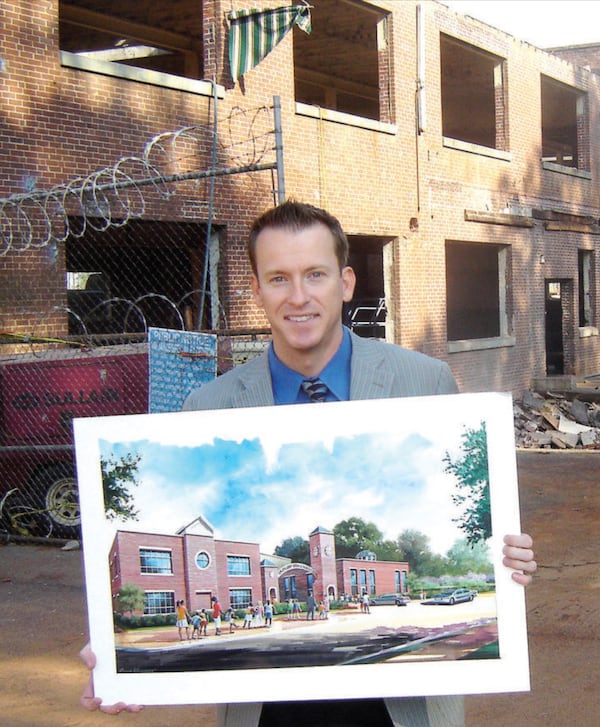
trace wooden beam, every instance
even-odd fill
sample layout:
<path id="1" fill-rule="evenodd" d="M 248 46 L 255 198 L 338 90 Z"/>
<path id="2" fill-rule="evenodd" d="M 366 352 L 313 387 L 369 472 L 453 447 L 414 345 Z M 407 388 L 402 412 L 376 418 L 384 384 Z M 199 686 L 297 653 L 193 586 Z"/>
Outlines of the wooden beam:
<path id="1" fill-rule="evenodd" d="M 508 213 L 498 213 L 484 212 L 469 210 L 464 210 L 464 220 L 469 221 L 491 224 L 530 228 L 534 226 L 534 220 L 527 216 L 507 214 Z"/>
<path id="2" fill-rule="evenodd" d="M 600 226 L 596 224 L 592 225 L 588 224 L 579 224 L 564 222 L 545 222 L 544 226 L 547 231 L 573 232 L 596 235 L 600 235 Z"/>

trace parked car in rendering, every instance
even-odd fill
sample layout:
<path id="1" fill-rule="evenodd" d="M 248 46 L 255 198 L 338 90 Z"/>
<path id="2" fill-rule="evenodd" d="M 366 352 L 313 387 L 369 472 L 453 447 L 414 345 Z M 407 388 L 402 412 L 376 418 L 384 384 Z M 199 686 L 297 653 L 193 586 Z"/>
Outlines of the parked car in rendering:
<path id="1" fill-rule="evenodd" d="M 443 592 L 426 600 L 421 601 L 422 605 L 454 605 L 457 603 L 473 601 L 478 594 L 477 591 L 464 588 L 460 588 Z"/>
<path id="2" fill-rule="evenodd" d="M 370 597 L 370 605 L 388 605 L 405 606 L 410 602 L 410 598 L 407 595 L 399 593 L 390 593 Z"/>

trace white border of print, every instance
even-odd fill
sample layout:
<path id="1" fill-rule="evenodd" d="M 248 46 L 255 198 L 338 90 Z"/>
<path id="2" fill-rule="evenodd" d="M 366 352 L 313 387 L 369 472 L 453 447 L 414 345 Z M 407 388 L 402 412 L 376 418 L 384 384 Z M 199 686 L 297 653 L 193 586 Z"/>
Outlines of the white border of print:
<path id="1" fill-rule="evenodd" d="M 91 646 L 97 657 L 94 680 L 96 694 L 108 705 L 119 701 L 144 705 L 312 700 L 513 692 L 530 690 L 524 590 L 510 578 L 510 571 L 502 565 L 502 535 L 520 532 L 518 493 L 511 395 L 502 393 L 491 393 L 345 402 L 294 407 L 292 416 L 287 406 L 246 409 L 140 415 L 79 419 L 74 422 Z M 487 434 L 493 533 L 490 543 L 494 568 L 500 658 L 491 659 L 340 666 L 235 670 L 233 681 L 222 671 L 133 674 L 116 673 L 108 555 L 117 526 L 105 518 L 100 469 L 100 441 L 128 442 L 146 439 L 163 443 L 199 445 L 221 437 L 238 441 L 259 436 L 266 447 L 301 441 L 331 441 L 333 436 L 391 429 L 411 434 L 462 430 L 465 422 L 476 425 L 485 420 Z"/>

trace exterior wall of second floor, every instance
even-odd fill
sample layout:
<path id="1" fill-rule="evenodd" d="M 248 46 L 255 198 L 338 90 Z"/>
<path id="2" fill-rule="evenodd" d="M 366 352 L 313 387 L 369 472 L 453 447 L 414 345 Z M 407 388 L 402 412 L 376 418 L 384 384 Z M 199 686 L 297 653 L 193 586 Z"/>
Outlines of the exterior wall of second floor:
<path id="1" fill-rule="evenodd" d="M 183 555 L 181 547 L 181 539 L 176 536 L 126 532 L 118 531 L 112 552 L 111 572 L 113 576 L 111 583 L 113 598 L 117 596 L 122 586 L 133 583 L 145 591 L 174 592 L 174 601 L 183 599 L 187 601 Z"/>
<path id="2" fill-rule="evenodd" d="M 210 607 L 211 596 L 218 597 L 223 608 L 229 607 L 233 592 L 239 592 L 237 598 L 247 595 L 252 603 L 263 599 L 259 548 L 258 544 L 216 540 L 208 536 L 190 535 L 167 535 L 119 531 L 111 553 L 112 594 L 114 598 L 124 584 L 135 584 L 147 592 L 173 592 L 173 601 L 184 599 L 190 610 Z"/>

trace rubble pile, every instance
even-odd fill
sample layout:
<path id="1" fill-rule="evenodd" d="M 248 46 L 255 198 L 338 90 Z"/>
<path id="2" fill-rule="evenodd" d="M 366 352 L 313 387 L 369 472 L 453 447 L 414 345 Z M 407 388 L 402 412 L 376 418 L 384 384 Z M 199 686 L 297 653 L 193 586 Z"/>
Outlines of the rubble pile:
<path id="1" fill-rule="evenodd" d="M 538 393 L 529 390 L 524 392 L 521 399 L 513 401 L 516 446 L 522 448 L 573 449 L 600 449 L 600 404 L 593 402 L 587 402 L 577 398 L 571 400 L 560 394 L 552 394 L 548 393 L 543 396 Z"/>

